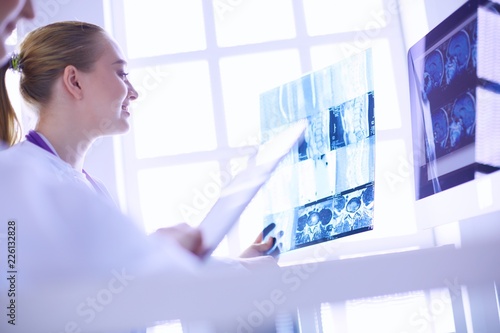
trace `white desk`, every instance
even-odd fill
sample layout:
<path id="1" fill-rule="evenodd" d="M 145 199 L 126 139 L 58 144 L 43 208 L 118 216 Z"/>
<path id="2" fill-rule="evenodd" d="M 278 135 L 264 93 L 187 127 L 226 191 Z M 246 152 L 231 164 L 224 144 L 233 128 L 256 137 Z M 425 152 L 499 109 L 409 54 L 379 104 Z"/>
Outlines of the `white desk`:
<path id="1" fill-rule="evenodd" d="M 16 329 L 2 327 L 2 332 L 69 332 L 126 331 L 132 327 L 151 325 L 157 321 L 173 319 L 192 321 L 208 321 L 223 326 L 233 327 L 241 320 L 259 323 L 259 318 L 273 317 L 277 310 L 292 311 L 299 307 L 314 306 L 322 302 L 337 302 L 359 298 L 432 288 L 446 288 L 457 279 L 462 284 L 480 286 L 495 280 L 500 281 L 500 241 L 483 241 L 458 249 L 451 245 L 421 250 L 318 263 L 223 277 L 201 278 L 175 276 L 168 272 L 159 272 L 145 276 L 137 276 L 126 284 L 122 291 L 109 297 L 109 293 L 104 292 L 109 281 L 81 284 L 76 282 L 46 286 L 42 289 L 23 291 L 19 296 Z M 89 297 L 99 297 L 105 303 L 90 322 L 88 308 L 85 316 L 76 312 Z M 500 324 L 490 323 L 497 328 Z M 319 288 L 328 284 L 329 288 Z"/>

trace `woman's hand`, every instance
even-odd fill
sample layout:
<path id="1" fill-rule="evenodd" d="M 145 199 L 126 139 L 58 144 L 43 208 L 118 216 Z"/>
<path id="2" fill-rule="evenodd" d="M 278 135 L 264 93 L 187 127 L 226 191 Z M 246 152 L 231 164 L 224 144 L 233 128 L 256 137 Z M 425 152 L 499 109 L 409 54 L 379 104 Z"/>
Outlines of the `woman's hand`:
<path id="1" fill-rule="evenodd" d="M 263 239 L 275 226 L 274 222 L 272 224 L 268 226 L 260 233 L 256 239 L 253 244 L 252 244 L 245 250 L 240 254 L 240 258 L 253 258 L 261 256 L 269 255 L 273 256 L 277 254 L 278 249 L 275 249 L 272 254 L 267 252 L 272 249 L 276 242 L 276 238 L 270 237 L 263 243 Z"/>
<path id="2" fill-rule="evenodd" d="M 254 270 L 262 268 L 278 268 L 277 262 L 274 257 L 279 253 L 279 249 L 277 247 L 273 249 L 276 243 L 276 237 L 270 237 L 265 241 L 262 240 L 277 226 L 273 223 L 265 228 L 258 236 L 253 243 L 246 250 L 241 253 L 239 261 L 245 267 L 250 270 Z"/>

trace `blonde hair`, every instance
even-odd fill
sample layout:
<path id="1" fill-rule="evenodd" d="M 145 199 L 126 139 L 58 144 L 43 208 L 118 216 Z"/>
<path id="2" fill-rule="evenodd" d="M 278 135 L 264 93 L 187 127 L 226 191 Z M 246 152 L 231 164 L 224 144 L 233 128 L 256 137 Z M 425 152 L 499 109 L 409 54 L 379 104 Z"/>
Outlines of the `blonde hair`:
<path id="1" fill-rule="evenodd" d="M 8 97 L 7 89 L 5 79 L 6 73 L 9 68 L 9 64 L 8 63 L 0 68 L 0 147 L 3 142 L 9 146 L 15 144 L 19 140 L 20 132 L 20 128 L 18 120 L 15 112 Z"/>
<path id="2" fill-rule="evenodd" d="M 100 27 L 90 23 L 75 21 L 58 22 L 41 27 L 29 33 L 21 44 L 19 56 L 19 70 L 21 74 L 20 85 L 20 92 L 25 101 L 38 108 L 46 103 L 51 99 L 52 91 L 55 82 L 62 74 L 66 66 L 71 65 L 84 72 L 90 72 L 94 64 L 102 54 L 104 50 L 103 38 L 107 33 Z M 19 123 L 9 99 L 5 85 L 5 74 L 9 64 L 0 68 L 0 139 L 9 145 L 16 143 L 19 139 Z"/>

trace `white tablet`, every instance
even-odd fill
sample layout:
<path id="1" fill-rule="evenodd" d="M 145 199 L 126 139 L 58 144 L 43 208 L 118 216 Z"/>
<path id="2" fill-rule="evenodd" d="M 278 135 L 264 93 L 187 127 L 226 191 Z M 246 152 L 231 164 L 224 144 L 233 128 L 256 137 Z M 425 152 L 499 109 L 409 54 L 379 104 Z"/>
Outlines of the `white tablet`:
<path id="1" fill-rule="evenodd" d="M 202 233 L 203 239 L 203 251 L 201 257 L 205 258 L 211 255 L 211 254 L 238 220 L 240 216 L 262 186 L 270 177 L 273 172 L 285 156 L 289 153 L 292 148 L 301 143 L 304 137 L 304 132 L 307 126 L 307 120 L 304 119 L 295 123 L 259 147 L 258 152 L 253 156 L 249 162 L 248 167 L 235 176 L 223 189 L 219 198 L 200 224 L 199 227 Z"/>

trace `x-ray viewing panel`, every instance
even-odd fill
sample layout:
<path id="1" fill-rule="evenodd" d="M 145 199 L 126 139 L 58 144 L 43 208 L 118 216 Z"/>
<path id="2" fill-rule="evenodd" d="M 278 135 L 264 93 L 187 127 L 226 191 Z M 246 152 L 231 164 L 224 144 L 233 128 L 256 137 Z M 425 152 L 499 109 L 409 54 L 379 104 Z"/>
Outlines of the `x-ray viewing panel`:
<path id="1" fill-rule="evenodd" d="M 498 44 L 494 37 L 500 22 L 499 8 L 486 1 L 469 1 L 452 14 L 411 47 L 408 53 L 408 70 L 410 78 L 410 87 L 416 199 L 419 200 L 475 179 L 479 175 L 499 170 L 497 154 L 498 150 L 494 138 L 498 137 L 498 123 L 493 101 L 486 101 L 482 95 L 482 91 L 490 91 L 497 101 L 499 95 L 498 82 L 499 78 L 492 74 L 497 66 L 494 53 L 489 46 Z"/>
<path id="2" fill-rule="evenodd" d="M 264 186 L 263 191 L 265 209 L 264 225 L 276 224 L 274 232 L 280 253 L 373 229 L 375 142 L 374 96 L 372 72 L 372 53 L 370 49 L 328 67 L 313 72 L 261 94 L 261 134 L 264 142 L 276 133 L 299 119 L 308 119 L 304 141 L 282 161 L 271 181 Z"/>

